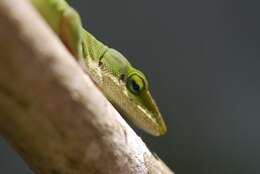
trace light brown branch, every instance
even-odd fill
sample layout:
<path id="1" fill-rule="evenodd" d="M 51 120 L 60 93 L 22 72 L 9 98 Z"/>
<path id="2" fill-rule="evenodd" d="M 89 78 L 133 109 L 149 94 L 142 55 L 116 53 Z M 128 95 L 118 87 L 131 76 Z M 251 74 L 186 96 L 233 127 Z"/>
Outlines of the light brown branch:
<path id="1" fill-rule="evenodd" d="M 64 47 L 56 36 L 28 3 L 24 0 L 0 0 L 0 133 L 20 154 L 35 173 L 44 174 L 103 174 L 141 174 L 156 173 L 168 174 L 172 173 L 163 162 L 153 156 L 142 141 L 126 123 L 112 106 L 100 92 Z"/>

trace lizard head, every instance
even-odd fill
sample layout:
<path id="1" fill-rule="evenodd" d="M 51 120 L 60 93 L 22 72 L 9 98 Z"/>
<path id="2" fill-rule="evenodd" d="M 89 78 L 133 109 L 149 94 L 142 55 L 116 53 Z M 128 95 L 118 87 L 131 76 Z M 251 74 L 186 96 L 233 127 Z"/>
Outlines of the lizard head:
<path id="1" fill-rule="evenodd" d="M 167 130 L 165 124 L 158 108 L 151 95 L 149 91 L 149 87 L 148 82 L 146 78 L 142 72 L 131 66 L 124 56 L 115 50 L 109 49 L 104 55 L 101 60 L 102 64 L 102 75 L 103 81 L 101 87 L 104 93 L 117 109 L 130 120 L 138 127 L 153 135 L 158 136 L 164 134 Z"/>

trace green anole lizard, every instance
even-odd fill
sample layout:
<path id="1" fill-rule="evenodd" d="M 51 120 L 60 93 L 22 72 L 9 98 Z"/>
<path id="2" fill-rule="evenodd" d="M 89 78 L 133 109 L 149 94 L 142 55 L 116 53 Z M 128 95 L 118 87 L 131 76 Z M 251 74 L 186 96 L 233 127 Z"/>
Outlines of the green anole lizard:
<path id="1" fill-rule="evenodd" d="M 153 135 L 158 136 L 163 134 L 167 131 L 165 124 L 157 106 L 150 94 L 147 80 L 143 73 L 132 66 L 124 56 L 114 49 L 110 48 L 99 41 L 82 27 L 80 16 L 78 14 L 65 0 L 29 0 L 49 25 L 56 34 L 57 34 L 64 44 L 79 62 L 83 60 L 87 72 L 103 93 L 111 102 L 116 108 L 122 112 L 140 128 Z"/>

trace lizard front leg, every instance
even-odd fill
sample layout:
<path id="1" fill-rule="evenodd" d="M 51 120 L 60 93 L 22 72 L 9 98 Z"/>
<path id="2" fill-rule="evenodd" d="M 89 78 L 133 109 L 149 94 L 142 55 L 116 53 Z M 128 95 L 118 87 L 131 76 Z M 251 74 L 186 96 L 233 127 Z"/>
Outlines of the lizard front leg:
<path id="1" fill-rule="evenodd" d="M 69 50 L 77 59 L 79 62 L 83 58 L 82 39 L 83 38 L 82 27 L 80 17 L 76 11 L 72 8 L 70 7 L 65 9 L 61 17 L 59 35 L 62 41 L 66 46 Z"/>
<path id="2" fill-rule="evenodd" d="M 82 37 L 83 39 L 81 20 L 79 14 L 71 7 L 68 4 L 65 0 L 29 0 L 33 3 L 32 4 L 46 21 L 53 30 L 60 38 L 64 44 L 75 57 L 79 60 L 83 56 L 82 49 Z"/>

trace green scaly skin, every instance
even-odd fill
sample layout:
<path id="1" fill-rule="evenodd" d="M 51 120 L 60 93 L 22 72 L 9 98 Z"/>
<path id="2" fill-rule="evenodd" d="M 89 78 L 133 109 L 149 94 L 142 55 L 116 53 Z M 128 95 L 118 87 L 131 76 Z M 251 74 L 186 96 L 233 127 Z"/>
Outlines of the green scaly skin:
<path id="1" fill-rule="evenodd" d="M 158 108 L 150 94 L 147 80 L 142 72 L 134 68 L 122 54 L 115 50 L 106 46 L 89 33 L 82 27 L 80 17 L 76 11 L 71 7 L 68 4 L 65 0 L 30 0 L 33 5 L 43 17 L 56 34 L 58 35 L 65 45 L 78 61 L 83 60 L 88 73 L 95 82 L 100 88 L 106 97 L 113 103 L 116 108 L 122 112 L 140 128 L 151 134 L 156 136 L 164 134 L 166 131 L 166 127 Z"/>

